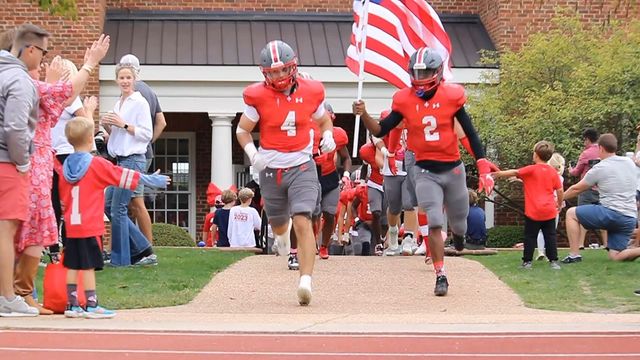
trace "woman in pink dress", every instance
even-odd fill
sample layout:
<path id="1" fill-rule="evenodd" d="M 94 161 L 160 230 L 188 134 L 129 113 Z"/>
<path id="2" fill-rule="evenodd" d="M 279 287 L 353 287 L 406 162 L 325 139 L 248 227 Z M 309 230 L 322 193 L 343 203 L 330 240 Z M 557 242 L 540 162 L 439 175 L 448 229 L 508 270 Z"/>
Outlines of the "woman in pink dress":
<path id="1" fill-rule="evenodd" d="M 16 251 L 19 256 L 14 277 L 14 289 L 16 294 L 22 296 L 27 304 L 38 308 L 41 314 L 53 314 L 53 312 L 40 306 L 32 297 L 34 282 L 43 248 L 57 243 L 58 235 L 55 215 L 51 200 L 52 177 L 54 164 L 54 152 L 51 142 L 51 128 L 54 127 L 63 110 L 84 88 L 93 70 L 105 55 L 109 46 L 109 37 L 102 36 L 87 51 L 85 55 L 85 64 L 78 73 L 72 79 L 68 80 L 68 72 L 63 69 L 61 58 L 57 56 L 46 69 L 46 82 L 38 81 L 39 75 L 37 71 L 31 74 L 40 98 L 39 107 L 39 119 L 33 141 L 34 151 L 31 156 L 31 166 L 29 171 L 30 183 L 30 195 L 29 218 L 22 226 L 19 239 L 16 244 Z"/>

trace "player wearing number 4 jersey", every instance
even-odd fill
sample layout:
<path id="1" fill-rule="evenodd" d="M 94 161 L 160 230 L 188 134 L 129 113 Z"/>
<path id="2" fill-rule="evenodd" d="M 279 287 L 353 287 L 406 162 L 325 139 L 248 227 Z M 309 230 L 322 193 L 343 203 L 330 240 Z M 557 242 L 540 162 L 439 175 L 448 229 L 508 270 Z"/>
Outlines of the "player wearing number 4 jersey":
<path id="1" fill-rule="evenodd" d="M 320 151 L 324 153 L 332 152 L 336 146 L 333 136 L 332 122 L 324 107 L 324 87 L 319 81 L 297 77 L 297 56 L 292 48 L 284 42 L 276 40 L 268 43 L 260 54 L 260 62 L 265 81 L 248 86 L 242 93 L 246 107 L 237 127 L 237 138 L 259 175 L 262 196 L 265 201 L 265 209 L 273 230 L 281 256 L 289 252 L 289 224 L 293 216 L 293 225 L 298 241 L 298 253 L 300 280 L 297 292 L 299 305 L 308 305 L 311 300 L 311 276 L 314 266 L 316 247 L 311 218 L 321 193 L 315 164 L 312 158 L 314 132 L 312 128 L 312 120 L 316 121 L 321 134 Z M 260 138 L 260 150 L 256 149 L 250 133 L 259 124 Z"/>
<path id="2" fill-rule="evenodd" d="M 65 161 L 59 186 L 60 199 L 64 207 L 64 216 L 67 238 L 65 245 L 63 262 L 67 270 L 67 290 L 68 302 L 65 317 L 109 318 L 115 316 L 115 312 L 100 307 L 97 300 L 94 270 L 102 270 L 103 264 L 100 239 L 105 231 L 103 218 L 105 197 L 104 190 L 109 186 L 115 186 L 133 191 L 139 183 L 157 188 L 166 188 L 170 178 L 162 175 L 146 175 L 114 165 L 100 157 L 94 157 L 90 154 L 93 144 L 93 120 L 77 116 L 66 125 L 65 134 L 75 152 L 69 155 Z M 77 296 L 77 270 L 83 270 L 83 278 L 87 301 L 87 309 L 79 307 Z"/>
<path id="3" fill-rule="evenodd" d="M 361 115 L 365 125 L 373 135 L 379 138 L 384 136 L 401 123 L 404 117 L 407 130 L 407 148 L 415 153 L 416 167 L 414 172 L 415 190 L 419 207 L 426 211 L 429 222 L 429 241 L 436 277 L 435 296 L 445 296 L 448 290 L 448 283 L 444 266 L 444 245 L 441 230 L 444 223 L 443 205 L 446 209 L 455 244 L 457 250 L 463 250 L 468 210 L 468 198 L 465 169 L 461 161 L 458 146 L 458 137 L 454 129 L 454 123 L 457 118 L 469 141 L 472 153 L 475 157 L 480 179 L 480 187 L 489 194 L 492 189 L 491 171 L 497 168 L 484 158 L 484 153 L 480 140 L 464 107 L 466 97 L 462 86 L 442 81 L 443 59 L 437 52 L 429 48 L 420 48 L 411 56 L 408 69 L 411 79 L 412 87 L 399 90 L 394 94 L 391 113 L 379 123 L 366 113 L 365 103 L 361 101 L 354 103 L 354 114 Z"/>

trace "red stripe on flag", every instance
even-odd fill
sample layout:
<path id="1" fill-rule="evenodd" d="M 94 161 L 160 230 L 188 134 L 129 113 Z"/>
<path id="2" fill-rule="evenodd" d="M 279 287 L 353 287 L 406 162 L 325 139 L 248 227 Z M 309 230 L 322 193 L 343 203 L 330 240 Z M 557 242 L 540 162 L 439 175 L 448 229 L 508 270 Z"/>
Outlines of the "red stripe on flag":
<path id="1" fill-rule="evenodd" d="M 426 28 L 429 31 L 434 35 L 436 39 L 442 43 L 449 53 L 451 53 L 451 45 L 449 37 L 441 26 L 432 16 L 428 11 L 416 2 L 416 0 L 405 0 L 405 5 L 422 23 Z"/>
<path id="2" fill-rule="evenodd" d="M 387 81 L 393 85 L 399 88 L 405 88 L 406 84 L 398 77 L 393 73 L 381 67 L 370 62 L 365 61 L 364 70 L 368 73 L 372 74 L 381 78 Z M 350 71 L 355 74 L 359 74 L 359 64 L 357 60 L 347 57 L 345 62 Z"/>

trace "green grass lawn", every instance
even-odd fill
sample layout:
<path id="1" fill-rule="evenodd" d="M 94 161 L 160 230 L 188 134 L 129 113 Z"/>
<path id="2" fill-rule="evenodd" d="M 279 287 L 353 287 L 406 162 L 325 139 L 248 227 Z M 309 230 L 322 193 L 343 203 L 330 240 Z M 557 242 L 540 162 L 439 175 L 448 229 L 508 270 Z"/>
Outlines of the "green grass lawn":
<path id="1" fill-rule="evenodd" d="M 520 270 L 522 251 L 503 251 L 494 256 L 470 257 L 486 266 L 517 293 L 529 307 L 542 309 L 577 312 L 618 313 L 640 312 L 640 298 L 633 294 L 634 290 L 640 288 L 639 262 L 614 262 L 608 259 L 605 250 L 585 250 L 581 252 L 584 260 L 580 263 L 562 265 L 562 270 L 551 270 L 547 262 L 534 260 L 532 270 Z M 568 252 L 561 250 L 559 255 L 561 260 Z"/>
<path id="2" fill-rule="evenodd" d="M 192 300 L 211 279 L 217 273 L 223 270 L 231 264 L 252 254 L 245 252 L 222 252 L 214 250 L 206 250 L 194 248 L 154 248 L 160 262 L 157 266 L 141 267 L 115 268 L 105 267 L 104 271 L 96 272 L 98 294 L 100 303 L 108 308 L 120 309 L 143 308 L 169 306 L 184 304 Z M 41 268 L 36 282 L 38 286 L 38 294 L 42 295 L 42 279 L 43 269 Z"/>

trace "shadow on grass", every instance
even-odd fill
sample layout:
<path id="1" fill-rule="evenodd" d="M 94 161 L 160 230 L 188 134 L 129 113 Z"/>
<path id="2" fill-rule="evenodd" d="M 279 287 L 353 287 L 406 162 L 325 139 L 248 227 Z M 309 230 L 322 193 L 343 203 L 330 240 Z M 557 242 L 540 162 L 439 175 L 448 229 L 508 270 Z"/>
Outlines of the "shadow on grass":
<path id="1" fill-rule="evenodd" d="M 120 309 L 145 308 L 171 306 L 185 304 L 192 300 L 211 279 L 217 273 L 223 270 L 230 265 L 252 254 L 245 252 L 223 252 L 193 248 L 155 248 L 159 263 L 155 266 L 141 267 L 115 268 L 106 267 L 103 271 L 96 272 L 97 290 L 100 303 L 107 308 Z M 38 294 L 42 295 L 42 279 L 43 269 L 40 269 L 36 283 L 38 287 Z"/>
<path id="2" fill-rule="evenodd" d="M 562 264 L 562 270 L 552 270 L 546 261 L 534 261 L 532 270 L 520 270 L 522 252 L 504 251 L 495 256 L 477 257 L 472 258 L 488 268 L 517 293 L 528 307 L 541 309 L 576 312 L 613 313 L 640 313 L 640 298 L 634 295 L 633 291 L 640 287 L 639 262 L 614 262 L 608 259 L 606 250 L 586 250 L 582 252 L 583 259 L 582 263 Z M 560 251 L 560 259 L 567 255 L 567 251 Z"/>

